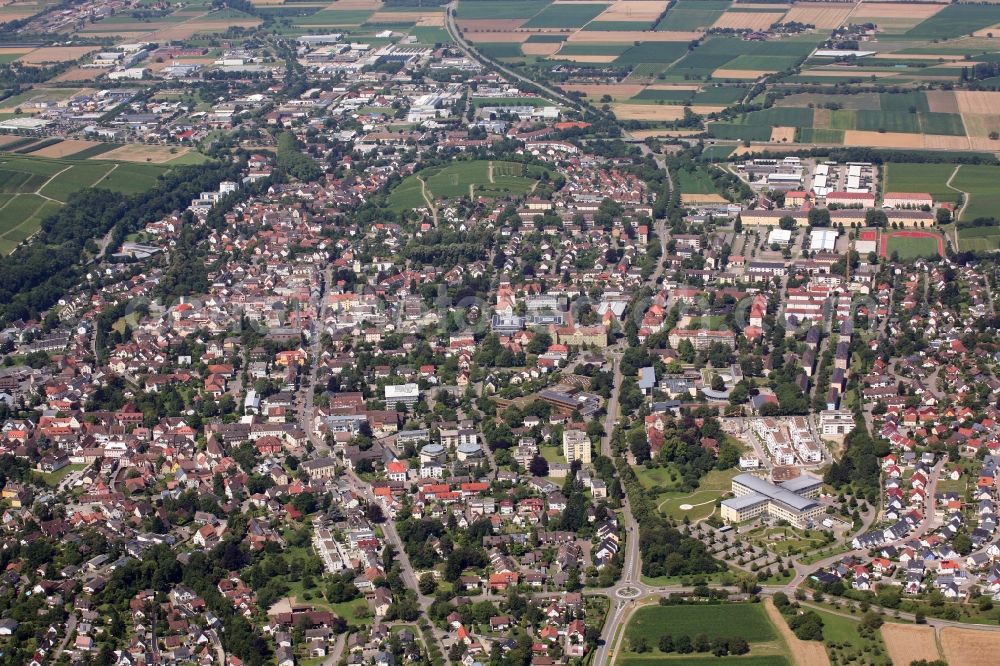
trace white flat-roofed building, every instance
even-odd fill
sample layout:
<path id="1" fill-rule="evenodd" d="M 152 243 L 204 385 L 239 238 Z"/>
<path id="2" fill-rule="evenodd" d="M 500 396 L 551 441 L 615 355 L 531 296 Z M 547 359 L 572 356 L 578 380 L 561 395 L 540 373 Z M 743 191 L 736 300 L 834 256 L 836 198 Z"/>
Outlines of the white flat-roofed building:
<path id="1" fill-rule="evenodd" d="M 384 387 L 384 396 L 387 409 L 395 409 L 396 405 L 400 403 L 410 406 L 416 403 L 419 398 L 419 386 L 414 383 L 408 383 L 400 385 L 389 385 Z"/>
<path id="2" fill-rule="evenodd" d="M 825 410 L 819 413 L 819 424 L 820 430 L 823 435 L 846 435 L 853 431 L 855 427 L 854 417 L 851 411 L 844 410 Z"/>
<path id="3" fill-rule="evenodd" d="M 810 236 L 810 250 L 814 252 L 817 251 L 831 251 L 835 249 L 836 241 L 839 232 L 835 229 L 812 229 Z"/>

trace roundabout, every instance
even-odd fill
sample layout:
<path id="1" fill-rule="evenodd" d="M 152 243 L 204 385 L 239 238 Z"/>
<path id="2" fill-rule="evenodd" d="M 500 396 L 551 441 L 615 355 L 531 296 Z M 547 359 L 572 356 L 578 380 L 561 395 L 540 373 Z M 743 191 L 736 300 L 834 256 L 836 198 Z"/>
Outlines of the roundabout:
<path id="1" fill-rule="evenodd" d="M 643 593 L 635 587 L 630 586 L 621 588 L 616 591 L 616 596 L 623 599 L 633 599 L 637 598 Z"/>

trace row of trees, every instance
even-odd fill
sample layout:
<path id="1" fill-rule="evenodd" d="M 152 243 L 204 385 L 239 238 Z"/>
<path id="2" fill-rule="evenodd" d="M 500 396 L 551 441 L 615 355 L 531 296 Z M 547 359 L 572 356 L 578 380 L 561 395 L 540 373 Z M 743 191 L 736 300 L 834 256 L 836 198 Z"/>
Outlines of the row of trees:
<path id="1" fill-rule="evenodd" d="M 727 637 L 717 637 L 711 640 L 704 634 L 699 634 L 694 637 L 685 634 L 675 637 L 669 634 L 664 634 L 658 638 L 657 648 L 664 653 L 670 653 L 689 654 L 693 652 L 702 653 L 710 652 L 716 657 L 721 657 L 729 655 L 742 655 L 748 653 L 750 649 L 748 641 L 743 636 Z M 638 636 L 630 641 L 632 650 L 638 653 L 648 652 L 650 648 L 648 640 L 643 636 Z"/>

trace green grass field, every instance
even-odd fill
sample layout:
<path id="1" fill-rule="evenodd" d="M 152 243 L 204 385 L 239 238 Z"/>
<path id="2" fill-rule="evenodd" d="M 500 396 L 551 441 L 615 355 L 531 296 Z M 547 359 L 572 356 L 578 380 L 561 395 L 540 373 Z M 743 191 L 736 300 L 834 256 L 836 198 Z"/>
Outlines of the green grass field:
<path id="1" fill-rule="evenodd" d="M 1000 6 L 988 4 L 983 5 L 975 4 L 956 4 L 950 5 L 905 33 L 905 37 L 916 39 L 942 39 L 955 38 L 995 24 L 1000 23 Z"/>
<path id="2" fill-rule="evenodd" d="M 995 250 L 1000 248 L 1000 227 L 994 226 L 987 227 L 977 227 L 958 230 L 960 250 L 966 250 L 986 252 Z M 964 488 L 965 483 L 964 480 L 953 482 Z"/>
<path id="3" fill-rule="evenodd" d="M 741 657 L 724 657 L 725 662 L 761 664 L 787 664 L 787 648 L 760 604 L 741 603 L 737 604 L 688 604 L 672 606 L 651 605 L 640 608 L 635 612 L 624 631 L 624 646 L 615 663 L 640 665 L 659 664 L 699 664 L 719 663 L 720 660 L 704 653 L 696 654 L 661 653 L 658 648 L 659 637 L 669 635 L 675 638 L 686 635 L 692 638 L 704 634 L 709 640 L 744 637 L 750 645 L 750 653 Z M 638 639 L 645 639 L 650 648 L 649 652 L 638 654 L 631 650 L 631 644 Z"/>
<path id="4" fill-rule="evenodd" d="M 553 4 L 546 7 L 525 23 L 523 27 L 534 28 L 579 28 L 591 21 L 604 11 L 609 6 L 601 3 L 566 3 L 564 4 Z"/>
<path id="5" fill-rule="evenodd" d="M 298 26 L 359 26 L 367 21 L 375 13 L 370 10 L 335 10 L 325 9 L 308 16 L 300 16 L 292 17 L 292 23 Z"/>
<path id="6" fill-rule="evenodd" d="M 709 105 L 722 104 L 728 105 L 741 101 L 746 95 L 749 89 L 745 86 L 735 85 L 728 85 L 726 86 L 709 86 L 704 88 L 695 94 L 692 101 L 696 104 L 705 104 Z"/>
<path id="7" fill-rule="evenodd" d="M 675 666 L 683 664 L 685 666 L 718 666 L 720 659 L 710 656 L 699 656 L 685 655 L 673 658 L 661 655 L 649 656 L 630 655 L 617 660 L 615 664 L 619 666 Z M 731 663 L 740 666 L 788 666 L 790 663 L 787 657 L 778 654 L 762 656 L 729 656 L 722 658 L 721 662 L 726 664 Z"/>
<path id="8" fill-rule="evenodd" d="M 424 180 L 431 200 L 477 196 L 496 198 L 506 196 L 519 196 L 528 192 L 537 181 L 543 170 L 541 167 L 529 167 L 515 162 L 492 162 L 484 160 L 457 162 L 443 168 L 430 168 L 409 176 L 389 194 L 389 206 L 395 210 L 403 210 L 416 207 L 427 207 L 421 192 L 420 179 Z"/>
<path id="9" fill-rule="evenodd" d="M 956 189 L 968 193 L 968 198 L 961 211 L 960 216 L 962 220 L 973 220 L 980 217 L 991 217 L 1000 218 L 1000 192 L 996 185 L 1000 176 L 1000 167 L 987 165 L 962 165 L 950 184 Z"/>
<path id="10" fill-rule="evenodd" d="M 668 10 L 667 14 L 656 26 L 657 31 L 686 31 L 710 27 L 731 4 L 727 0 L 681 0 Z"/>
<path id="11" fill-rule="evenodd" d="M 903 192 L 928 193 L 932 195 L 936 201 L 955 201 L 960 194 L 945 185 L 955 169 L 955 165 L 928 163 L 886 163 L 883 169 L 883 192 Z"/>
<path id="12" fill-rule="evenodd" d="M 686 514 L 692 521 L 701 520 L 711 515 L 715 510 L 715 502 L 725 494 L 731 491 L 731 480 L 737 474 L 739 470 L 731 469 L 723 471 L 714 470 L 702 478 L 698 489 L 692 493 L 676 491 L 663 493 L 656 498 L 657 506 L 659 511 L 677 520 L 682 520 Z M 690 505 L 690 509 L 680 507 Z"/>
<path id="13" fill-rule="evenodd" d="M 631 47 L 627 44 L 577 43 L 565 43 L 559 50 L 558 55 L 562 56 L 581 55 L 610 55 L 619 56 Z"/>
<path id="14" fill-rule="evenodd" d="M 457 10 L 457 16 L 459 20 L 466 19 L 470 20 L 487 19 L 527 19 L 538 13 L 550 4 L 550 0 L 461 0 Z"/>
<path id="15" fill-rule="evenodd" d="M 0 252 L 6 254 L 37 231 L 43 219 L 57 211 L 73 193 L 88 187 L 103 187 L 122 194 L 134 194 L 150 188 L 158 176 L 168 170 L 168 166 L 152 164 L 129 164 L 110 162 L 67 159 L 52 159 L 25 155 L 5 154 L 0 156 L 0 223 Z"/>
<path id="16" fill-rule="evenodd" d="M 702 194 L 719 193 L 706 168 L 697 167 L 693 169 L 678 169 L 673 175 L 678 188 L 682 194 Z"/>
<path id="17" fill-rule="evenodd" d="M 669 64 L 684 56 L 688 51 L 686 43 L 677 42 L 644 42 L 634 46 L 623 53 L 615 60 L 615 64 L 633 64 L 648 63 Z"/>

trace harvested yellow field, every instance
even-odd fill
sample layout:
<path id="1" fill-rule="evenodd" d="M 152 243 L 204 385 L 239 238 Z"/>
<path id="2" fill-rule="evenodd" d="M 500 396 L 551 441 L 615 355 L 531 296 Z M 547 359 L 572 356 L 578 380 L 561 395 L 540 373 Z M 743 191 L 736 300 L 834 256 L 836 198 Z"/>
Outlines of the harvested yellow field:
<path id="1" fill-rule="evenodd" d="M 856 12 L 851 16 L 852 20 L 875 18 L 896 18 L 922 20 L 929 18 L 942 10 L 947 4 L 888 2 L 860 3 Z"/>
<path id="2" fill-rule="evenodd" d="M 853 130 L 845 130 L 844 145 L 862 147 L 944 150 L 996 149 L 989 144 L 994 143 L 1000 147 L 1000 140 L 993 142 L 986 140 L 977 139 L 975 147 L 970 144 L 970 140 L 964 136 L 926 135 L 906 133 Z"/>
<path id="3" fill-rule="evenodd" d="M 522 43 L 521 48 L 522 52 L 526 55 L 545 56 L 550 56 L 556 53 L 562 45 L 558 43 Z"/>
<path id="4" fill-rule="evenodd" d="M 150 33 L 150 37 L 155 41 L 162 42 L 177 40 L 185 40 L 198 33 L 226 32 L 230 27 L 240 27 L 247 28 L 256 27 L 261 24 L 261 20 L 256 18 L 243 19 L 239 18 L 223 19 L 209 19 L 195 18 L 176 25 L 167 27 Z"/>
<path id="5" fill-rule="evenodd" d="M 831 29 L 841 26 L 851 13 L 853 5 L 847 4 L 801 3 L 793 6 L 783 18 L 782 22 L 796 22 L 815 25 L 819 29 Z"/>
<path id="6" fill-rule="evenodd" d="M 702 87 L 697 84 L 666 84 L 661 83 L 657 84 L 652 84 L 646 87 L 651 90 L 698 90 Z"/>
<path id="7" fill-rule="evenodd" d="M 957 102 L 959 112 L 963 114 L 995 114 L 1000 106 L 1000 92 L 990 91 L 973 91 L 957 90 L 952 92 Z"/>
<path id="8" fill-rule="evenodd" d="M 328 9 L 334 10 L 357 9 L 378 9 L 382 7 L 382 3 L 381 0 L 338 0 L 325 8 Z"/>
<path id="9" fill-rule="evenodd" d="M 444 20 L 445 18 L 443 13 L 436 12 L 434 13 L 429 13 L 425 14 L 417 21 L 416 25 L 419 27 L 443 27 L 445 24 Z"/>
<path id="10" fill-rule="evenodd" d="M 779 126 L 777 127 L 773 127 L 770 139 L 771 143 L 792 143 L 795 139 L 796 127 L 787 127 Z"/>
<path id="11" fill-rule="evenodd" d="M 11 134 L 0 134 L 0 147 L 1 147 L 20 141 L 23 137 L 17 135 Z"/>
<path id="12" fill-rule="evenodd" d="M 616 103 L 611 105 L 612 110 L 618 119 L 625 120 L 670 121 L 684 118 L 684 108 L 690 108 L 693 113 L 703 115 L 721 112 L 726 107 L 715 105 L 698 105 L 687 107 L 681 105 Z"/>
<path id="13" fill-rule="evenodd" d="M 1000 115 L 986 114 L 961 114 L 966 131 L 967 136 L 985 138 L 994 133 L 1000 133 Z"/>
<path id="14" fill-rule="evenodd" d="M 745 12 L 725 11 L 711 27 L 718 29 L 731 29 L 735 30 L 746 29 L 758 31 L 767 30 L 773 24 L 781 21 L 784 15 L 783 13 L 759 12 Z"/>
<path id="15" fill-rule="evenodd" d="M 104 73 L 104 70 L 86 69 L 79 67 L 74 67 L 67 70 L 53 79 L 54 82 L 67 82 L 90 81 L 99 75 Z"/>
<path id="16" fill-rule="evenodd" d="M 140 162 L 165 163 L 187 153 L 191 149 L 183 147 L 155 146 L 139 144 L 128 144 L 101 154 L 96 158 L 102 160 L 110 160 L 130 162 Z"/>
<path id="17" fill-rule="evenodd" d="M 612 111 L 619 120 L 671 121 L 682 119 L 684 106 L 676 105 L 632 104 L 616 103 L 611 105 Z"/>
<path id="18" fill-rule="evenodd" d="M 620 0 L 611 5 L 594 20 L 602 22 L 607 21 L 619 21 L 652 22 L 666 9 L 668 3 L 664 0 Z"/>
<path id="19" fill-rule="evenodd" d="M 778 70 L 738 70 L 721 68 L 714 71 L 712 75 L 714 79 L 756 79 L 769 74 L 773 73 Z"/>
<path id="20" fill-rule="evenodd" d="M 925 95 L 928 103 L 929 111 L 939 113 L 961 113 L 957 100 L 953 91 L 939 90 L 925 91 Z"/>
<path id="21" fill-rule="evenodd" d="M 830 662 L 823 644 L 818 642 L 801 640 L 792 632 L 787 623 L 775 606 L 772 600 L 768 597 L 763 602 L 768 616 L 770 620 L 778 630 L 793 655 L 796 666 L 830 666 Z"/>
<path id="22" fill-rule="evenodd" d="M 80 140 L 64 140 L 60 142 L 40 149 L 31 153 L 32 156 L 40 156 L 54 158 L 61 158 L 71 156 L 95 145 L 99 145 L 99 142 Z"/>
<path id="23" fill-rule="evenodd" d="M 559 55 L 559 60 L 566 60 L 579 63 L 602 64 L 610 63 L 616 61 L 616 56 L 610 55 Z"/>
<path id="24" fill-rule="evenodd" d="M 375 12 L 368 21 L 371 23 L 393 23 L 397 21 L 412 21 L 418 25 L 439 26 L 444 26 L 444 12 Z M 425 20 L 432 23 L 420 23 Z"/>
<path id="25" fill-rule="evenodd" d="M 944 627 L 940 633 L 940 638 L 945 660 L 950 664 L 964 666 L 991 666 L 997 663 L 997 655 L 1000 651 L 1000 633 L 988 631 L 951 627 Z"/>
<path id="26" fill-rule="evenodd" d="M 633 31 L 590 31 L 578 30 L 570 35 L 567 41 L 581 43 L 633 43 L 637 41 L 638 34 Z M 650 31 L 641 33 L 641 42 L 689 42 L 702 37 L 703 33 L 695 31 Z"/>
<path id="27" fill-rule="evenodd" d="M 813 111 L 813 127 L 822 129 L 831 128 L 832 116 L 831 110 L 817 107 Z"/>
<path id="28" fill-rule="evenodd" d="M 97 51 L 99 47 L 89 46 L 78 46 L 76 47 L 45 47 L 36 49 L 20 57 L 17 61 L 25 64 L 34 65 L 63 62 L 77 60 L 90 53 Z"/>
<path id="29" fill-rule="evenodd" d="M 686 205 L 711 204 L 724 204 L 729 202 L 725 198 L 717 194 L 703 194 L 681 193 L 681 204 Z"/>
<path id="30" fill-rule="evenodd" d="M 880 628 L 891 659 L 894 664 L 907 664 L 917 660 L 935 661 L 941 659 L 937 647 L 934 628 L 927 626 L 886 623 Z"/>
<path id="31" fill-rule="evenodd" d="M 641 84 L 566 84 L 561 87 L 565 90 L 571 92 L 580 92 L 589 97 L 594 97 L 599 98 L 604 95 L 608 95 L 614 98 L 629 98 L 634 96 L 643 90 L 645 86 Z"/>
<path id="32" fill-rule="evenodd" d="M 1000 35 L 1000 24 L 996 24 L 973 32 L 972 35 L 976 37 L 980 37 L 991 38 Z"/>
<path id="33" fill-rule="evenodd" d="M 918 134 L 856 130 L 845 130 L 844 145 L 851 146 L 862 146 L 888 148 L 924 148 L 923 136 Z"/>

